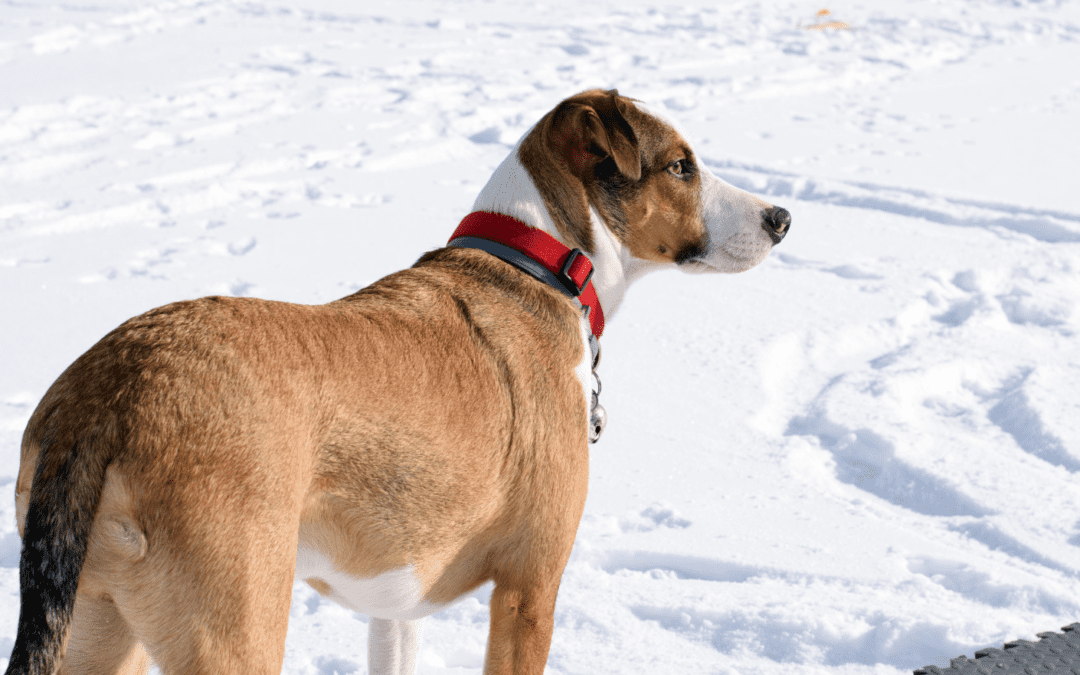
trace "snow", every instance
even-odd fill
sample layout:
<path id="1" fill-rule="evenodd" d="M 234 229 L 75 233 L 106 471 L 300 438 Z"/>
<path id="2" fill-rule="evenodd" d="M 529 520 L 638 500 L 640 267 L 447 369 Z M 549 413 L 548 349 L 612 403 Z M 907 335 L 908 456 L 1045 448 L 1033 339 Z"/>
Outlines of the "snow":
<path id="1" fill-rule="evenodd" d="M 170 301 L 221 292 L 316 304 L 345 295 L 441 246 L 516 138 L 561 98 L 591 86 L 616 87 L 680 121 L 715 174 L 791 210 L 793 231 L 763 265 L 737 276 L 654 275 L 635 284 L 604 336 L 601 374 L 609 425 L 592 454 L 589 502 L 561 588 L 548 673 L 896 674 L 1080 620 L 1080 191 L 1080 3 L 1063 0 L 888 1 L 828 6 L 851 30 L 808 30 L 820 6 L 797 2 L 552 2 L 277 0 L 10 0 L 0 3 L 0 579 L 0 658 L 11 652 L 18 610 L 18 550 L 13 500 L 21 431 L 42 393 L 73 359 L 124 319 Z M 284 672 L 296 675 L 366 673 L 366 619 L 298 585 L 294 591 Z M 486 588 L 428 620 L 419 673 L 480 673 L 487 630 Z"/>

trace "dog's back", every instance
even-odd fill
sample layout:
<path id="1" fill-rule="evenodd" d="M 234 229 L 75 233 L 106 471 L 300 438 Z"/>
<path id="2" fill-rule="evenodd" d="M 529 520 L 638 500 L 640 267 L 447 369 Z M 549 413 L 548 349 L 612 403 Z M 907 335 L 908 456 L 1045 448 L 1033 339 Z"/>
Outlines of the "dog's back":
<path id="1" fill-rule="evenodd" d="M 48 390 L 26 429 L 17 493 L 25 582 L 19 634 L 8 672 L 51 673 L 74 613 L 74 629 L 64 666 L 128 664 L 137 670 L 145 665 L 144 644 L 157 661 L 197 668 L 201 653 L 206 664 L 279 664 L 296 557 L 367 579 L 410 566 L 419 602 L 443 605 L 490 578 L 531 575 L 530 528 L 539 519 L 576 519 L 581 511 L 576 494 L 547 512 L 536 512 L 546 482 L 530 478 L 538 459 L 551 476 L 574 474 L 587 459 L 584 423 L 551 425 L 550 418 L 575 408 L 552 398 L 552 391 L 582 398 L 574 370 L 582 351 L 577 312 L 567 299 L 476 251 L 445 248 L 347 298 L 317 307 L 242 298 L 213 297 L 171 304 L 125 322 L 78 359 Z M 332 578 L 310 567 L 297 571 L 318 590 L 350 604 Z M 102 639 L 111 642 L 111 664 L 102 664 Z M 584 483 L 577 479 L 566 488 L 584 498 Z M 47 655 L 33 666 L 28 654 Z M 94 629 L 104 618 L 113 630 Z"/>

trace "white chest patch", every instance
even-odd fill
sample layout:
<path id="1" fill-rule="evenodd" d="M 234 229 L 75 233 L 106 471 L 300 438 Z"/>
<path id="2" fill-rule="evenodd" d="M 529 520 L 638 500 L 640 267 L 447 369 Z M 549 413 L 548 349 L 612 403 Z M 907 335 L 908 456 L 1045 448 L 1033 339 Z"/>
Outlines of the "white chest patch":
<path id="1" fill-rule="evenodd" d="M 334 568 L 329 558 L 317 550 L 301 545 L 297 551 L 296 578 L 307 582 L 322 595 L 349 609 L 377 618 L 401 621 L 411 621 L 432 615 L 445 606 L 423 601 L 423 588 L 412 564 L 371 578 L 356 578 Z"/>

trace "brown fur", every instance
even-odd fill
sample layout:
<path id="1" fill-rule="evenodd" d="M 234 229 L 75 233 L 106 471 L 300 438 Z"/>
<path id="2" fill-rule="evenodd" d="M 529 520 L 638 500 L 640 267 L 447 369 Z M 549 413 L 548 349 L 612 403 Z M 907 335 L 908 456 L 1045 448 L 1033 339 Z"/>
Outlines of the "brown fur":
<path id="1" fill-rule="evenodd" d="M 165 673 L 276 673 L 281 667 L 298 545 L 318 551 L 352 578 L 370 578 L 412 565 L 427 603 L 446 604 L 488 580 L 495 580 L 485 674 L 542 674 L 552 633 L 555 598 L 585 501 L 588 478 L 588 411 L 575 367 L 584 359 L 579 309 L 568 297 L 483 252 L 446 247 L 425 255 L 413 266 L 340 300 L 316 307 L 223 296 L 171 304 L 130 320 L 106 336 L 66 370 L 43 397 L 24 434 L 16 491 L 18 526 L 23 537 L 21 623 L 8 674 L 50 675 L 59 661 L 61 673 L 144 673 L 151 657 Z M 562 236 L 574 246 L 593 252 L 589 204 L 638 259 L 683 262 L 701 254 L 708 243 L 700 205 L 701 178 L 684 138 L 613 91 L 592 90 L 566 100 L 540 121 L 518 150 Z M 332 598 L 331 583 L 312 575 L 306 582 Z"/>
<path id="2" fill-rule="evenodd" d="M 541 672 L 548 645 L 555 594 L 585 499 L 587 480 L 586 410 L 573 368 L 583 355 L 576 309 L 565 296 L 477 250 L 443 249 L 424 256 L 416 265 L 337 302 L 312 307 L 250 299 L 213 297 L 166 306 L 124 323 L 76 361 L 49 390 L 26 429 L 18 487 L 20 529 L 24 527 L 36 464 L 52 460 L 39 452 L 50 427 L 57 447 L 84 434 L 89 419 L 111 431 L 98 447 L 109 467 L 79 584 L 68 667 L 108 653 L 129 655 L 125 672 L 142 672 L 143 648 L 166 672 L 277 672 L 281 664 L 298 536 L 327 552 L 344 571 L 366 577 L 415 563 L 430 602 L 448 602 L 491 578 L 497 583 L 489 672 Z"/>

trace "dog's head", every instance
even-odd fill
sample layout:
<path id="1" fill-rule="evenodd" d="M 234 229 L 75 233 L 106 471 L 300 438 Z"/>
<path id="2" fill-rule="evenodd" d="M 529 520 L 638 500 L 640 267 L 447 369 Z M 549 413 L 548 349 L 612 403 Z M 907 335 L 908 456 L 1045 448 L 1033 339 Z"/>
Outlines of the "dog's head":
<path id="1" fill-rule="evenodd" d="M 668 121 L 614 90 L 589 90 L 565 100 L 545 116 L 520 143 L 519 158 L 532 177 L 559 232 L 574 245 L 592 254 L 598 245 L 590 224 L 590 208 L 595 209 L 609 232 L 632 257 L 647 263 L 674 265 L 691 272 L 741 272 L 761 262 L 789 230 L 789 213 L 719 179 L 702 163 L 682 134 Z"/>

